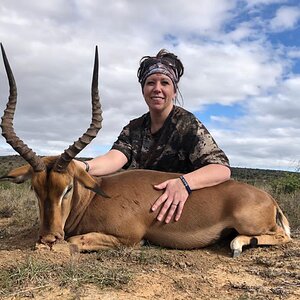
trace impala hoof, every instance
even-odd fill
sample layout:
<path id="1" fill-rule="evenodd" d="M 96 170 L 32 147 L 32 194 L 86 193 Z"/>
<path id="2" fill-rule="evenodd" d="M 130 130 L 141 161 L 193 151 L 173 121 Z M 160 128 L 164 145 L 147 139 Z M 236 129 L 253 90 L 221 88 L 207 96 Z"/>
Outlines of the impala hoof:
<path id="1" fill-rule="evenodd" d="M 232 257 L 234 258 L 239 257 L 242 251 L 241 251 L 238 249 L 234 249 L 232 252 Z"/>

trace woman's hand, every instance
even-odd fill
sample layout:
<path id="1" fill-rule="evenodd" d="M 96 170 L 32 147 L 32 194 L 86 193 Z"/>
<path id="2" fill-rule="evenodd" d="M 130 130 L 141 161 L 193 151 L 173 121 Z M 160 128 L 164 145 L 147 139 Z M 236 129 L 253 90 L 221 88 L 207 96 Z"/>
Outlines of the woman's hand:
<path id="1" fill-rule="evenodd" d="M 175 213 L 175 221 L 178 221 L 182 213 L 184 205 L 189 195 L 180 178 L 171 179 L 154 186 L 157 190 L 165 190 L 163 194 L 159 197 L 153 205 L 151 209 L 155 211 L 162 205 L 159 213 L 156 220 L 162 221 L 165 217 L 165 223 L 169 223 Z"/>

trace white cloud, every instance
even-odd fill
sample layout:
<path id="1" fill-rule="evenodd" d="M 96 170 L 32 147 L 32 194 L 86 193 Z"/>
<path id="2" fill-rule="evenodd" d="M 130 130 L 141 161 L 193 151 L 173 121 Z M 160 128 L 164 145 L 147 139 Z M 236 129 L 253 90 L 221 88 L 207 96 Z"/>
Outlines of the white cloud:
<path id="1" fill-rule="evenodd" d="M 227 33 L 226 36 L 222 36 L 223 40 L 226 38 L 229 41 L 235 43 L 245 40 L 246 40 L 250 37 L 248 36 L 254 36 L 256 32 L 255 32 L 253 28 L 253 24 L 250 22 L 244 22 L 240 24 L 239 23 L 239 27 Z"/>
<path id="2" fill-rule="evenodd" d="M 271 30 L 276 31 L 283 31 L 289 29 L 291 29 L 295 27 L 299 21 L 300 17 L 300 6 L 284 6 L 286 7 L 282 7 L 277 10 L 276 15 L 270 22 L 270 26 Z"/>
<path id="3" fill-rule="evenodd" d="M 295 49 L 292 49 L 288 51 L 287 54 L 290 58 L 294 59 L 294 58 L 298 59 L 296 58 L 300 58 L 300 50 L 298 49 L 299 50 Z"/>
<path id="4" fill-rule="evenodd" d="M 178 49 L 184 53 L 184 63 L 190 67 L 186 71 L 186 75 L 182 82 L 183 88 L 186 92 L 182 92 L 189 100 L 189 105 L 194 109 L 198 109 L 202 104 L 213 103 L 231 104 L 245 100 L 250 96 L 256 96 L 264 93 L 271 88 L 275 86 L 282 75 L 285 66 L 283 61 L 276 57 L 276 52 L 269 52 L 259 44 L 255 43 L 243 43 L 238 45 L 231 43 L 206 44 L 201 46 L 186 44 Z"/>
<path id="5" fill-rule="evenodd" d="M 300 104 L 298 99 L 300 92 L 300 76 L 293 76 L 281 82 L 280 86 L 277 87 L 276 93 L 265 97 L 259 97 L 253 100 L 249 105 L 250 112 L 254 114 L 258 114 L 266 117 L 268 116 L 273 118 L 275 122 L 281 123 L 284 122 L 288 124 L 291 122 L 297 122 L 293 125 L 298 126 L 300 119 Z"/>
<path id="6" fill-rule="evenodd" d="M 221 140 L 224 148 L 228 153 L 234 166 L 253 166 L 262 168 L 266 166 L 270 168 L 296 170 L 300 162 L 299 148 L 300 142 L 300 105 L 298 100 L 300 81 L 300 76 L 295 76 L 281 82 L 276 91 L 268 96 L 251 98 L 245 103 L 247 114 L 235 119 L 231 119 L 219 117 L 212 120 L 223 124 L 224 129 L 216 132 L 215 136 Z"/>

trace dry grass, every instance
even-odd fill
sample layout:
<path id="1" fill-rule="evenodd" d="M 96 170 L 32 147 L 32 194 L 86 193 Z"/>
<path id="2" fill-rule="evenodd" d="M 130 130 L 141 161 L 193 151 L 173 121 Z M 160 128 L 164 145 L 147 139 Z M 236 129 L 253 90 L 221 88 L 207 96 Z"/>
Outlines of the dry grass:
<path id="1" fill-rule="evenodd" d="M 289 220 L 292 231 L 299 231 L 300 229 L 300 190 L 297 190 L 297 191 L 293 193 L 287 194 L 282 193 L 274 196 L 279 204 L 281 208 L 287 216 Z"/>
<path id="2" fill-rule="evenodd" d="M 2 234 L 16 235 L 20 231 L 25 231 L 30 228 L 38 228 L 38 208 L 37 201 L 28 183 L 21 185 L 17 185 L 9 183 L 1 182 L 0 185 L 0 218 L 11 218 L 10 225 L 12 225 L 4 229 L 6 231 Z"/>
<path id="3" fill-rule="evenodd" d="M 54 285 L 62 287 L 67 287 L 72 290 L 81 288 L 86 284 L 92 284 L 100 288 L 108 287 L 117 288 L 128 283 L 131 278 L 131 274 L 127 269 L 121 268 L 104 268 L 97 260 L 80 262 L 70 260 L 65 265 L 57 264 L 39 259 L 35 257 L 28 257 L 24 262 L 10 267 L 9 269 L 0 269 L 0 296 L 26 295 L 29 291 L 47 288 Z"/>

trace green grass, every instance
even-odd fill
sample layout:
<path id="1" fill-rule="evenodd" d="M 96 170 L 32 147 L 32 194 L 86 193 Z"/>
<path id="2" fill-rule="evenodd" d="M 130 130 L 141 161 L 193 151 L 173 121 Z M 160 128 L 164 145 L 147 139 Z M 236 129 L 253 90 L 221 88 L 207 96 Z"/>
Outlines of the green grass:
<path id="1" fill-rule="evenodd" d="M 53 272 L 54 267 L 50 265 L 43 262 L 36 260 L 28 259 L 22 264 L 11 267 L 8 269 L 0 269 L 0 295 L 6 295 L 14 292 L 19 291 L 23 288 L 24 289 L 30 285 L 35 286 L 44 286 L 49 282 L 49 278 Z"/>

